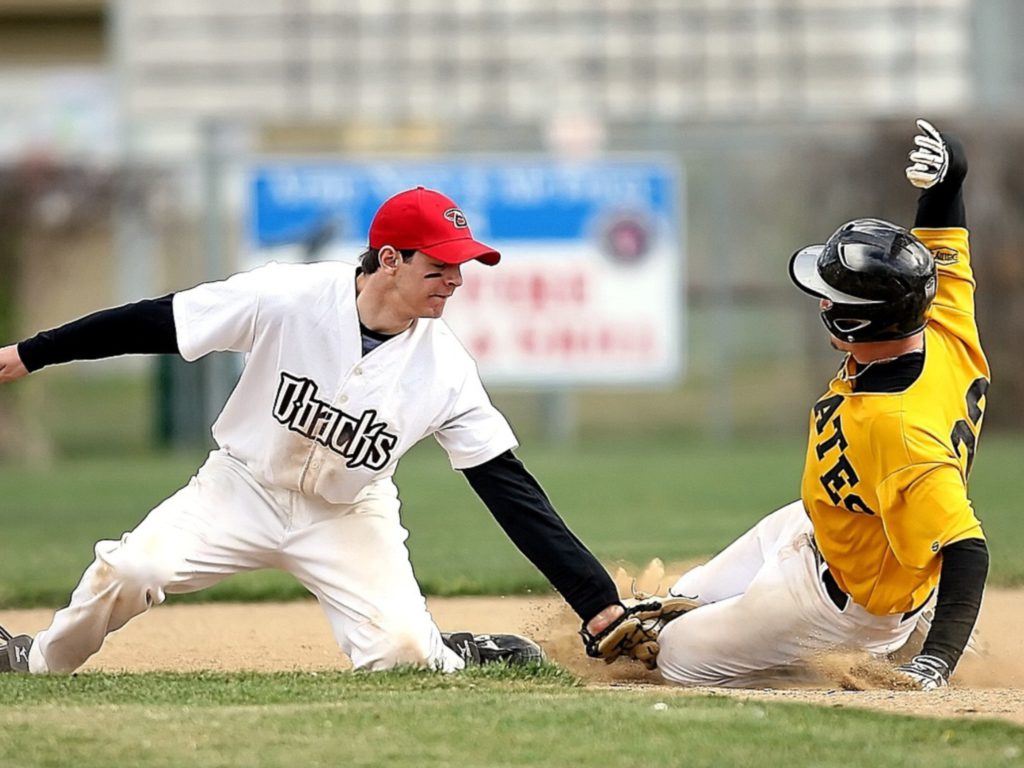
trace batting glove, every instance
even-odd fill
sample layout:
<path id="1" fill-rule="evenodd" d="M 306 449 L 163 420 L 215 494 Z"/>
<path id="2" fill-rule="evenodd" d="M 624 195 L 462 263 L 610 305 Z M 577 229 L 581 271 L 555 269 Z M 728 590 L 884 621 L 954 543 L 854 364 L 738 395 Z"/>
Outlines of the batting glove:
<path id="1" fill-rule="evenodd" d="M 916 124 L 920 132 L 914 139 L 915 149 L 909 153 L 910 166 L 906 168 L 905 173 L 911 184 L 922 189 L 928 189 L 944 180 L 949 169 L 950 159 L 949 148 L 938 131 L 925 119 L 917 119 Z"/>
<path id="2" fill-rule="evenodd" d="M 950 670 L 946 662 L 939 658 L 931 655 L 918 655 L 908 662 L 897 667 L 897 671 L 908 677 L 923 691 L 933 690 L 947 686 Z"/>

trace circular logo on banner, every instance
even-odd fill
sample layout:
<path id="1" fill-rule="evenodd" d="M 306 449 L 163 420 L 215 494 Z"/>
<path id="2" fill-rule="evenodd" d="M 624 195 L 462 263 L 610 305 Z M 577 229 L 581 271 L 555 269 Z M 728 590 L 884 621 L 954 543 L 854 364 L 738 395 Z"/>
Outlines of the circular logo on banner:
<path id="1" fill-rule="evenodd" d="M 608 217 L 600 228 L 600 249 L 614 262 L 625 265 L 638 264 L 648 255 L 652 246 L 654 237 L 653 227 L 649 217 L 639 212 L 616 213 Z"/>

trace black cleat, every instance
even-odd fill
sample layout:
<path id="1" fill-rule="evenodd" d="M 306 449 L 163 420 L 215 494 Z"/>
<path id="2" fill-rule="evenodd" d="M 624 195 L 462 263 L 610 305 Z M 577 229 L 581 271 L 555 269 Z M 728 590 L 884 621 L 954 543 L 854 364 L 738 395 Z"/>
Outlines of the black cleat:
<path id="1" fill-rule="evenodd" d="M 544 662 L 544 654 L 539 645 L 525 637 L 512 634 L 489 634 L 473 635 L 467 632 L 442 633 L 442 641 L 460 656 L 468 667 L 496 663 L 502 663 L 512 666 Z"/>
<path id="2" fill-rule="evenodd" d="M 13 636 L 0 625 L 0 673 L 9 672 L 16 672 L 27 673 L 29 669 L 28 659 L 33 640 L 32 636 L 26 635 Z"/>

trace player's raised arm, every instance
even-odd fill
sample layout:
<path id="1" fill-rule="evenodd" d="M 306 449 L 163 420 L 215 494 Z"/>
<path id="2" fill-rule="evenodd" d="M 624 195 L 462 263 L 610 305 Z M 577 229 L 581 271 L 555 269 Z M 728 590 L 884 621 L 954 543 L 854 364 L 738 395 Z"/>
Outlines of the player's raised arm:
<path id="1" fill-rule="evenodd" d="M 78 360 L 92 360 L 128 354 L 164 354 L 177 353 L 178 349 L 172 305 L 172 294 L 156 299 L 148 299 L 118 307 L 98 311 L 56 328 L 41 332 L 17 344 L 0 350 L 0 382 L 12 380 L 47 366 Z"/>
<path id="2" fill-rule="evenodd" d="M 962 190 L 962 185 L 968 170 L 966 154 L 962 144 L 956 136 L 948 133 L 941 133 L 928 121 L 921 119 L 916 121 L 920 133 L 914 138 L 915 148 L 909 155 L 910 164 L 904 171 L 910 183 L 921 189 L 914 228 L 933 228 L 966 227 L 966 216 Z"/>
<path id="3" fill-rule="evenodd" d="M 938 131 L 929 121 L 921 119 L 917 121 L 918 133 L 914 140 L 914 148 L 909 155 L 910 164 L 905 171 L 909 182 L 920 189 L 913 233 L 929 248 L 935 261 L 937 284 L 936 296 L 930 312 L 930 322 L 945 329 L 980 351 L 980 344 L 974 319 L 975 311 L 974 301 L 975 287 L 963 191 L 963 185 L 968 169 L 967 155 L 962 142 L 951 133 Z"/>

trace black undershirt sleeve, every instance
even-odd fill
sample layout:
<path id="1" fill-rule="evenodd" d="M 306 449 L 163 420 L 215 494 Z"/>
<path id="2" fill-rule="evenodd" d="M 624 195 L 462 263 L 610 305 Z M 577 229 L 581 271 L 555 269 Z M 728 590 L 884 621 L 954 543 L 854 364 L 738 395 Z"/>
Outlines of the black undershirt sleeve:
<path id="1" fill-rule="evenodd" d="M 959 139 L 951 134 L 941 133 L 950 154 L 949 166 L 945 179 L 931 188 L 923 190 L 919 196 L 914 226 L 922 228 L 938 228 L 959 227 L 966 228 L 966 215 L 962 189 L 962 184 L 967 172 L 966 153 Z"/>
<path id="2" fill-rule="evenodd" d="M 138 302 L 96 312 L 54 329 L 44 331 L 18 344 L 18 353 L 30 373 L 46 366 L 78 360 L 90 360 L 129 354 L 170 354 L 179 352 L 172 306 L 173 293 L 160 298 L 143 300 Z"/>
<path id="3" fill-rule="evenodd" d="M 594 556 L 572 532 L 557 513 L 541 487 L 510 450 L 483 464 L 463 471 L 468 482 L 518 549 L 538 568 L 584 621 L 588 621 L 607 606 L 619 601 L 618 592 L 611 578 Z"/>
<path id="4" fill-rule="evenodd" d="M 981 539 L 967 539 L 945 546 L 942 551 L 942 563 L 934 616 L 931 627 L 925 640 L 921 653 L 938 657 L 947 663 L 951 671 L 955 668 L 969 640 L 979 612 L 989 564 L 989 555 L 986 543 Z"/>

